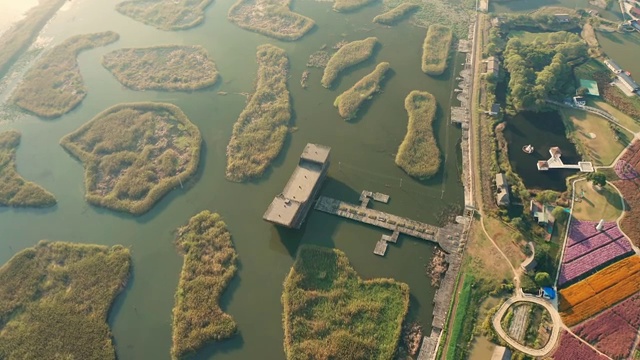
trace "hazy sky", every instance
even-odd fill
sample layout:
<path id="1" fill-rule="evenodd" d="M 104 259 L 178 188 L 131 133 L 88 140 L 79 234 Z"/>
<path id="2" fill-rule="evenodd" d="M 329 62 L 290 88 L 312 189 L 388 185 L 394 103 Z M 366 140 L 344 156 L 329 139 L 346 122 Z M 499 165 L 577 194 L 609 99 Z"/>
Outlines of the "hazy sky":
<path id="1" fill-rule="evenodd" d="M 38 0 L 0 0 L 0 33 L 4 32 L 12 23 L 22 18 L 22 15 L 29 9 L 38 3 Z"/>

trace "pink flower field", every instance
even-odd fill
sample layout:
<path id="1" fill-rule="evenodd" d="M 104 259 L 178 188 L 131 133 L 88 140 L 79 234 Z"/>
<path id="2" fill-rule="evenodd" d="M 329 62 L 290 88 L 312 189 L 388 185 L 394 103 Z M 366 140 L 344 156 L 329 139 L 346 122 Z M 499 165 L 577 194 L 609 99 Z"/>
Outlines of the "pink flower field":
<path id="1" fill-rule="evenodd" d="M 605 222 L 603 225 L 603 231 L 599 232 L 596 229 L 597 222 L 589 221 L 581 221 L 574 218 L 571 221 L 568 237 L 566 243 L 558 281 L 559 286 L 571 281 L 614 259 L 622 257 L 633 252 L 630 242 L 622 233 L 615 222 Z"/>
<path id="2" fill-rule="evenodd" d="M 630 180 L 640 177 L 635 169 L 631 164 L 624 160 L 619 160 L 615 165 L 614 170 L 619 178 L 623 180 Z"/>
<path id="3" fill-rule="evenodd" d="M 585 322 L 577 326 L 573 329 L 574 333 L 614 359 L 625 359 L 629 357 L 637 335 L 640 324 L 640 294 L 636 294 L 592 319 Z"/>
<path id="4" fill-rule="evenodd" d="M 606 360 L 607 358 L 598 353 L 571 334 L 564 330 L 560 335 L 559 345 L 551 357 L 555 360 Z"/>

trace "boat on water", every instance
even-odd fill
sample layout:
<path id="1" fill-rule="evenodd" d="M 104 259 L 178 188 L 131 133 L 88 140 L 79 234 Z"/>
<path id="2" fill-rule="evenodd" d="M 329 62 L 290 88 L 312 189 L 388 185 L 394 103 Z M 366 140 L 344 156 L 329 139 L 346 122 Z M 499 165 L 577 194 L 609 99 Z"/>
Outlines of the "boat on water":
<path id="1" fill-rule="evenodd" d="M 534 149 L 534 147 L 530 144 L 528 144 L 522 147 L 522 151 L 528 154 L 529 154 L 533 153 Z"/>

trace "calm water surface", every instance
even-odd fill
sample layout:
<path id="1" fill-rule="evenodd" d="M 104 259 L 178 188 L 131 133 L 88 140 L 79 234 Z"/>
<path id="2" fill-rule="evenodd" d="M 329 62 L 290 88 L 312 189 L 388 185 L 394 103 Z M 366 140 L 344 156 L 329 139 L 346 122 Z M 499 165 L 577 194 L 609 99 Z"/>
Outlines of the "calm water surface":
<path id="1" fill-rule="evenodd" d="M 284 359 L 281 296 L 283 281 L 291 266 L 297 247 L 304 242 L 343 249 L 363 278 L 393 277 L 411 286 L 411 316 L 430 329 L 433 291 L 423 267 L 431 259 L 433 246 L 407 237 L 390 247 L 384 259 L 371 253 L 381 234 L 379 230 L 312 211 L 302 231 L 282 231 L 260 219 L 271 198 L 281 191 L 307 141 L 331 145 L 333 162 L 322 194 L 356 202 L 361 189 L 390 193 L 391 203 L 374 207 L 430 223 L 444 206 L 464 202 L 458 175 L 460 160 L 455 148 L 461 133 L 447 123 L 453 83 L 450 72 L 435 80 L 420 72 L 420 53 L 425 30 L 404 23 L 392 29 L 373 25 L 370 20 L 382 10 L 378 5 L 347 16 L 333 12 L 330 3 L 297 2 L 295 10 L 314 19 L 319 25 L 301 41 L 285 43 L 240 29 L 225 19 L 232 0 L 217 0 L 207 9 L 205 24 L 189 31 L 164 32 L 115 13 L 113 1 L 75 0 L 73 5 L 57 15 L 44 34 L 56 43 L 73 34 L 110 30 L 120 32 L 121 40 L 108 46 L 80 54 L 79 65 L 90 93 L 75 111 L 53 121 L 27 116 L 0 123 L 0 130 L 16 129 L 24 133 L 17 155 L 18 172 L 56 194 L 59 204 L 47 210 L 0 209 L 0 263 L 4 263 L 17 252 L 44 239 L 128 246 L 132 249 L 133 273 L 128 289 L 118 298 L 109 319 L 113 330 L 119 359 L 168 359 L 171 340 L 171 312 L 182 260 L 175 250 L 173 231 L 196 213 L 207 208 L 222 214 L 230 230 L 240 258 L 240 270 L 223 297 L 223 308 L 236 319 L 240 334 L 228 341 L 211 344 L 196 356 L 200 359 Z M 111 105 L 131 101 L 165 101 L 178 105 L 203 133 L 204 148 L 198 173 L 190 183 L 166 196 L 148 213 L 138 218 L 90 206 L 83 200 L 83 167 L 60 148 L 59 140 Z M 251 92 L 256 70 L 255 58 L 256 46 L 269 42 L 285 48 L 291 60 L 291 77 L 289 84 L 293 102 L 295 131 L 289 136 L 281 155 L 262 179 L 244 185 L 224 180 L 225 150 L 233 124 L 246 103 L 244 97 L 235 93 Z M 200 44 L 209 50 L 223 78 L 213 89 L 189 93 L 138 92 L 125 89 L 100 64 L 101 55 L 118 48 L 150 46 L 165 44 Z M 425 184 L 409 179 L 392 161 L 406 130 L 407 117 L 403 104 L 405 95 L 415 89 L 433 92 L 440 106 L 436 128 L 439 144 L 447 155 L 440 176 Z M 374 59 L 341 77 L 332 91 L 320 87 L 321 70 L 312 69 L 307 91 L 300 88 L 299 80 L 309 54 L 326 44 L 330 46 L 343 39 L 354 40 L 376 35 L 382 43 Z M 332 104 L 336 96 L 369 72 L 380 61 L 389 61 L 393 70 L 383 84 L 383 91 L 360 110 L 361 117 L 350 123 L 342 121 Z M 218 91 L 228 92 L 226 96 L 217 95 Z"/>

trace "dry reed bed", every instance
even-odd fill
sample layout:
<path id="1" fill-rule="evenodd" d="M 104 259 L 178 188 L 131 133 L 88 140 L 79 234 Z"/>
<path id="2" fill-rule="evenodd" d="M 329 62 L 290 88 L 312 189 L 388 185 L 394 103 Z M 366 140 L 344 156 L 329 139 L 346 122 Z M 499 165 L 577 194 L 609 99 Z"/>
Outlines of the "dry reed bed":
<path id="1" fill-rule="evenodd" d="M 139 215 L 147 211 L 168 192 L 187 181 L 195 172 L 199 162 L 201 143 L 201 135 L 198 129 L 177 106 L 171 104 L 146 102 L 118 104 L 102 112 L 74 132 L 67 135 L 61 140 L 61 145 L 73 156 L 82 162 L 85 168 L 85 184 L 87 201 L 95 205 Z"/>
<path id="2" fill-rule="evenodd" d="M 23 19 L 17 22 L 3 33 L 0 37 L 0 68 L 0 78 L 5 74 L 37 37 L 39 33 L 49 20 L 67 0 L 42 0 L 33 8 L 27 11 Z"/>
<path id="3" fill-rule="evenodd" d="M 363 281 L 350 265 L 347 256 L 339 250 L 306 245 L 300 248 L 298 255 L 284 283 L 284 292 L 282 298 L 284 309 L 285 351 L 287 359 L 391 359 L 396 351 L 401 333 L 401 326 L 408 310 L 409 302 L 409 288 L 406 284 L 397 282 L 391 279 L 375 279 Z"/>
<path id="4" fill-rule="evenodd" d="M 120 36 L 114 32 L 109 31 L 105 32 L 72 36 L 46 53 L 30 68 L 24 76 L 22 81 L 12 94 L 9 101 L 28 111 L 42 117 L 55 118 L 67 113 L 77 106 L 85 98 L 87 91 L 77 64 L 76 58 L 79 52 L 115 42 Z"/>
<path id="5" fill-rule="evenodd" d="M 573 326 L 611 307 L 630 296 L 640 291 L 640 256 L 634 255 L 614 263 L 583 280 L 565 289 L 559 290 L 559 310 L 565 324 Z"/>
<path id="6" fill-rule="evenodd" d="M 106 54 L 102 60 L 103 66 L 109 70 L 119 82 L 134 90 L 154 90 L 187 91 L 201 89 L 214 85 L 219 78 L 217 67 L 205 49 L 200 45 L 188 46 L 170 45 L 172 46 L 159 46 L 144 48 L 135 48 L 119 49 Z"/>
<path id="7" fill-rule="evenodd" d="M 405 108 L 408 114 L 409 118 L 407 126 L 407 132 L 403 141 L 399 147 L 395 160 L 396 165 L 403 169 L 408 175 L 421 179 L 427 179 L 435 175 L 439 170 L 441 163 L 441 152 L 438 146 L 434 135 L 433 124 L 435 118 L 437 107 L 437 103 L 435 97 L 431 94 L 427 92 L 414 90 L 405 98 Z"/>
<path id="8" fill-rule="evenodd" d="M 348 12 L 353 11 L 372 3 L 377 0 L 334 0 L 333 10 L 337 12 Z"/>
<path id="9" fill-rule="evenodd" d="M 56 204 L 56 199 L 52 194 L 40 186 L 32 182 L 27 181 L 17 173 L 15 161 L 16 157 L 16 150 L 20 142 L 21 134 L 15 131 L 0 132 L 0 206 L 23 207 L 49 207 Z"/>
<path id="10" fill-rule="evenodd" d="M 117 295 L 125 288 L 129 276 L 131 263 L 129 250 L 121 246 L 108 247 L 104 246 L 41 241 L 34 247 L 19 252 L 0 268 L 0 340 L 0 359 L 111 359 L 115 360 L 116 356 L 107 319 L 110 308 Z"/>
<path id="11" fill-rule="evenodd" d="M 393 25 L 403 19 L 407 15 L 420 9 L 420 5 L 416 4 L 408 3 L 403 3 L 388 11 L 374 17 L 372 22 L 387 25 Z"/>
<path id="12" fill-rule="evenodd" d="M 245 108 L 234 125 L 232 135 L 227 148 L 227 156 L 226 179 L 239 182 L 261 176 L 269 165 L 281 151 L 288 131 L 288 127 L 291 117 L 291 109 L 289 93 L 286 82 L 288 77 L 289 63 L 285 51 L 273 45 L 267 44 L 258 47 L 257 54 L 258 71 L 255 92 L 248 101 Z"/>
<path id="13" fill-rule="evenodd" d="M 379 40 L 373 36 L 365 39 L 351 42 L 344 45 L 331 57 L 325 67 L 321 83 L 325 88 L 329 88 L 340 72 L 350 67 L 360 63 L 368 59 L 373 55 L 374 49 Z"/>
<path id="14" fill-rule="evenodd" d="M 157 0 L 153 1 L 145 0 L 132 0 L 122 2 L 116 5 L 116 10 L 122 14 L 135 20 L 162 30 L 185 30 L 196 26 L 202 23 L 204 19 L 204 11 L 214 0 Z"/>
<path id="15" fill-rule="evenodd" d="M 221 295 L 237 271 L 237 255 L 232 243 L 231 235 L 218 214 L 205 210 L 192 217 L 186 225 L 177 230 L 176 246 L 184 256 L 184 261 L 176 294 L 173 312 L 173 329 L 171 354 L 173 359 L 179 359 L 198 350 L 210 341 L 229 338 L 236 333 L 236 324 L 232 317 L 220 308 L 219 303 Z"/>
<path id="16" fill-rule="evenodd" d="M 441 75 L 446 69 L 453 36 L 451 28 L 441 25 L 435 24 L 430 26 L 429 26 L 423 46 L 422 63 L 422 71 L 429 75 Z"/>
<path id="17" fill-rule="evenodd" d="M 228 19 L 242 28 L 248 30 L 281 40 L 292 41 L 299 39 L 314 27 L 315 23 L 312 19 L 291 11 L 290 10 L 290 0 L 238 0 L 230 9 L 228 13 Z"/>
<path id="18" fill-rule="evenodd" d="M 339 115 L 346 120 L 349 120 L 355 118 L 357 112 L 362 103 L 369 99 L 371 99 L 374 94 L 380 90 L 380 84 L 383 79 L 385 74 L 390 69 L 389 62 L 382 62 L 376 66 L 373 72 L 366 75 L 350 88 L 337 97 L 333 105 L 338 108 Z"/>

